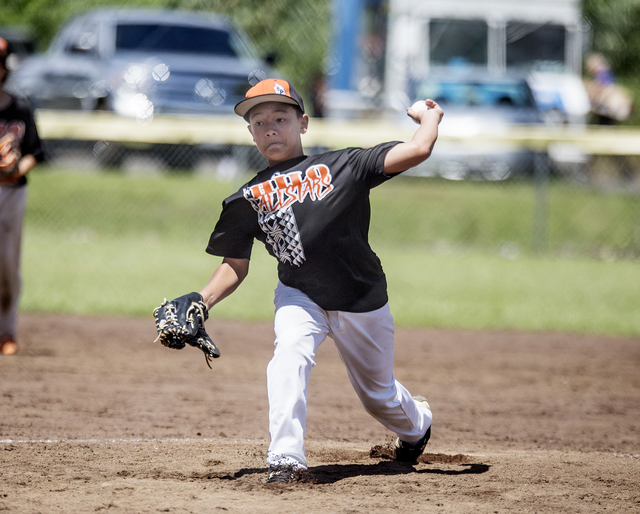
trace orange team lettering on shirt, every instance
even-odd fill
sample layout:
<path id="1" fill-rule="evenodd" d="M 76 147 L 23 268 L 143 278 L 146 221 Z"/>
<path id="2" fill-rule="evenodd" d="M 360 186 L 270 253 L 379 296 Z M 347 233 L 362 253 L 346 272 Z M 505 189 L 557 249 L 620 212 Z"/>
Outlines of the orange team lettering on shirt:
<path id="1" fill-rule="evenodd" d="M 274 212 L 286 208 L 296 202 L 301 202 L 309 195 L 313 201 L 322 199 L 334 189 L 330 169 L 325 164 L 317 164 L 308 168 L 304 174 L 300 171 L 295 171 L 284 174 L 274 175 L 270 180 L 254 185 L 249 188 L 252 197 L 259 200 L 259 209 L 264 212 Z"/>

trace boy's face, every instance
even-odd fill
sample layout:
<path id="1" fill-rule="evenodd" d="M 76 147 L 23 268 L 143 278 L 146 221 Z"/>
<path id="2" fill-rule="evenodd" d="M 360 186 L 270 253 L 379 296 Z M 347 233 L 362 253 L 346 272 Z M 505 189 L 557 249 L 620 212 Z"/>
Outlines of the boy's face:
<path id="1" fill-rule="evenodd" d="M 259 151 L 268 161 L 270 166 L 300 156 L 304 154 L 300 135 L 306 132 L 308 125 L 308 115 L 299 116 L 299 112 L 291 105 L 277 102 L 267 102 L 253 107 L 249 113 L 249 130 Z"/>

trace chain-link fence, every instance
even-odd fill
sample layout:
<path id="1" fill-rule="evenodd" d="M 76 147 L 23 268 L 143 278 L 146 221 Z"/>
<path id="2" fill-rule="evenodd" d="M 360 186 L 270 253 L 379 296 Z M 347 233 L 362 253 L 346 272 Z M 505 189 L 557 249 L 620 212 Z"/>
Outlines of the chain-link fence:
<path id="1" fill-rule="evenodd" d="M 588 155 L 575 147 L 542 151 L 529 150 L 524 142 L 510 148 L 508 153 L 495 154 L 490 152 L 467 150 L 474 141 L 439 141 L 431 159 L 373 193 L 373 203 L 384 204 L 385 217 L 395 222 L 379 225 L 373 222 L 371 236 L 375 240 L 407 244 L 425 244 L 435 248 L 447 245 L 495 250 L 508 254 L 535 252 L 556 256 L 620 258 L 640 258 L 640 155 Z M 117 176 L 125 183 L 130 176 L 206 176 L 229 185 L 228 193 L 267 164 L 254 146 L 235 144 L 179 144 L 112 141 L 45 140 L 48 166 L 60 170 Z M 137 202 L 127 215 L 137 218 L 150 207 Z M 317 153 L 327 149 L 320 146 L 307 148 L 307 153 Z M 48 215 L 56 217 L 55 208 Z"/>
<path id="2" fill-rule="evenodd" d="M 423 165 L 372 190 L 371 245 L 385 264 L 398 323 L 509 327 L 552 330 L 585 330 L 636 334 L 637 260 L 640 256 L 640 182 L 638 156 L 565 153 L 564 159 L 521 141 L 514 149 L 519 159 L 502 161 L 486 152 L 448 160 L 447 145 L 465 154 L 475 141 L 442 138 L 430 159 Z M 22 304 L 25 309 L 85 313 L 120 313 L 147 316 L 163 297 L 174 297 L 202 287 L 220 260 L 203 252 L 220 213 L 222 201 L 266 164 L 249 143 L 192 144 L 161 142 L 45 139 L 48 163 L 31 172 L 23 254 L 24 290 Z M 216 316 L 240 319 L 272 317 L 272 292 L 277 280 L 275 262 L 258 244 L 252 253 L 251 273 L 240 292 L 216 307 Z M 326 149 L 352 140 L 339 126 L 311 119 L 311 125 L 327 136 Z M 503 319 L 513 306 L 513 294 L 526 306 L 518 319 Z M 321 138 L 308 141 L 307 153 L 322 152 Z M 409 131 L 383 123 L 384 129 L 405 138 Z M 380 138 L 380 128 L 368 121 L 371 140 Z M 368 132 L 358 127 L 356 139 L 364 144 Z M 246 132 L 244 122 L 234 118 L 225 133 L 237 125 Z M 583 312 L 593 313 L 588 324 L 582 324 Z M 446 306 L 452 301 L 458 307 L 448 316 Z M 520 281 L 530 289 L 524 295 L 518 290 Z M 444 267 L 449 270 L 441 279 L 435 275 Z M 477 319 L 465 321 L 470 312 L 476 312 Z M 447 300 L 453 288 L 457 297 Z"/>

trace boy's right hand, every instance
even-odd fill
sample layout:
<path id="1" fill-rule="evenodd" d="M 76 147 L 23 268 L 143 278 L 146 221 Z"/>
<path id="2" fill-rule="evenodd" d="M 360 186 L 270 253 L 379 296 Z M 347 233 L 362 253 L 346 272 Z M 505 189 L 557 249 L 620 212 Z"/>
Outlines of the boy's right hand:
<path id="1" fill-rule="evenodd" d="M 418 101 L 414 103 L 411 107 L 407 108 L 407 115 L 413 119 L 416 123 L 420 124 L 422 120 L 423 115 L 428 111 L 433 110 L 439 115 L 438 124 L 439 124 L 444 114 L 442 109 L 435 101 L 430 99 L 427 99 L 423 101 Z"/>

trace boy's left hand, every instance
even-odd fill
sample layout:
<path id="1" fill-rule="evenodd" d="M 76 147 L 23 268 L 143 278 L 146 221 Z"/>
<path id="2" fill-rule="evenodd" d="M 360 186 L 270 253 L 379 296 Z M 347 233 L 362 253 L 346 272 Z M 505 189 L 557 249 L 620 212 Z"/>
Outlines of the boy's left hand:
<path id="1" fill-rule="evenodd" d="M 162 304 L 153 311 L 157 329 L 158 336 L 154 342 L 158 341 L 165 346 L 175 349 L 183 349 L 187 344 L 203 351 L 208 367 L 211 368 L 210 359 L 220 357 L 220 352 L 207 333 L 204 324 L 208 316 L 202 297 L 199 293 L 193 292 L 170 301 L 164 300 Z"/>

